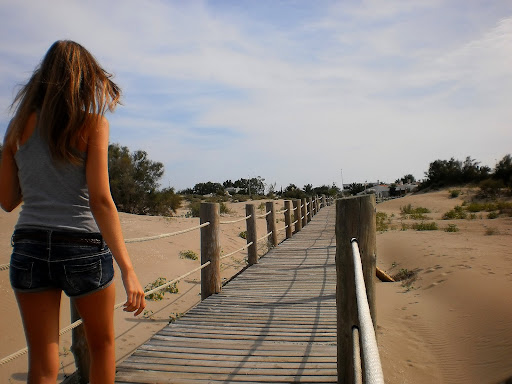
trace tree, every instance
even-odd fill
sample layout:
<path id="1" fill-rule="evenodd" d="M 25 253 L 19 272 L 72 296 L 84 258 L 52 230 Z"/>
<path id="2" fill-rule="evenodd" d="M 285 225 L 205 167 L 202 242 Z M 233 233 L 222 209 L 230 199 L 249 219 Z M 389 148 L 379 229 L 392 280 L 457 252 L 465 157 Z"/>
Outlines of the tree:
<path id="1" fill-rule="evenodd" d="M 294 184 L 289 184 L 285 189 L 284 193 L 282 195 L 284 198 L 297 199 L 306 197 L 305 193 Z"/>
<path id="2" fill-rule="evenodd" d="M 416 181 L 413 175 L 412 174 L 408 174 L 397 180 L 396 181 L 397 184 L 401 182 L 404 184 L 414 183 Z"/>
<path id="3" fill-rule="evenodd" d="M 350 195 L 356 195 L 356 194 L 365 190 L 365 186 L 363 184 L 359 183 L 351 183 L 348 188 Z"/>
<path id="4" fill-rule="evenodd" d="M 509 153 L 497 163 L 493 177 L 494 178 L 503 181 L 504 184 L 508 186 L 512 186 L 512 157 Z"/>
<path id="5" fill-rule="evenodd" d="M 154 214 L 167 215 L 175 211 L 181 204 L 181 197 L 175 194 L 173 188 L 168 188 L 161 191 L 158 190 L 159 186 L 158 180 L 163 176 L 164 168 L 162 163 L 149 160 L 146 152 L 138 150 L 131 154 L 128 148 L 117 144 L 110 144 L 108 150 L 108 157 L 110 188 L 115 204 L 120 211 L 137 214 Z"/>
<path id="6" fill-rule="evenodd" d="M 464 162 L 454 159 L 453 157 L 449 160 L 437 160 L 431 163 L 430 164 L 428 172 L 425 172 L 426 179 L 422 184 L 422 188 L 430 186 L 439 187 L 453 185 L 458 185 L 466 183 L 477 183 L 489 176 L 490 172 L 490 168 L 486 166 L 480 167 L 478 162 L 468 156 Z"/>
<path id="7" fill-rule="evenodd" d="M 195 195 L 196 194 L 200 195 L 217 194 L 224 194 L 224 188 L 220 183 L 216 183 L 209 181 L 205 183 L 199 183 L 195 185 L 193 189 Z"/>
<path id="8" fill-rule="evenodd" d="M 313 193 L 313 188 L 312 184 L 306 184 L 308 185 L 304 185 L 303 190 L 306 195 L 311 196 Z"/>

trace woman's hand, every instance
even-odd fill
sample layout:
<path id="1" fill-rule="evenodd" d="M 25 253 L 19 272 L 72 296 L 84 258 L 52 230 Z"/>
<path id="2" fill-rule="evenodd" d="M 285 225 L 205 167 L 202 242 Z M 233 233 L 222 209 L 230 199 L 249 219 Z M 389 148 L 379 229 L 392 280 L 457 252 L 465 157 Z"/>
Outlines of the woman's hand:
<path id="1" fill-rule="evenodd" d="M 143 289 L 134 271 L 130 269 L 130 271 L 122 274 L 122 279 L 125 290 L 127 296 L 127 300 L 124 304 L 124 311 L 129 312 L 134 312 L 135 310 L 134 316 L 138 315 L 143 311 L 146 306 L 145 298 Z"/>

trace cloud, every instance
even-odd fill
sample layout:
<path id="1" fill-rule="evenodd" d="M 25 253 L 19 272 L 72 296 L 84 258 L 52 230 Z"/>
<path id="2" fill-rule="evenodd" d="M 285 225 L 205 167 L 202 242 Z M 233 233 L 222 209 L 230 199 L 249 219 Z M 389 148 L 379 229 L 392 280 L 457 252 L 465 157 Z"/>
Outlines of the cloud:
<path id="1" fill-rule="evenodd" d="M 11 100 L 13 86 L 26 78 L 51 43 L 58 38 L 77 39 L 93 52 L 124 89 L 123 106 L 110 118 L 112 141 L 148 152 L 150 158 L 165 163 L 165 180 L 180 189 L 205 181 L 218 181 L 258 175 L 284 186 L 341 182 L 339 168 L 343 168 L 345 182 L 379 179 L 393 180 L 411 172 L 420 179 L 431 160 L 470 155 L 484 163 L 508 152 L 510 113 L 506 102 L 511 99 L 512 7 L 509 2 L 417 1 L 391 1 L 261 2 L 153 1 L 142 4 L 136 1 L 86 2 L 53 0 L 49 5 L 24 1 L 0 4 L 0 33 L 11 38 L 0 41 L 0 100 L 2 108 Z M 8 114 L 0 113 L 0 122 L 6 123 Z"/>

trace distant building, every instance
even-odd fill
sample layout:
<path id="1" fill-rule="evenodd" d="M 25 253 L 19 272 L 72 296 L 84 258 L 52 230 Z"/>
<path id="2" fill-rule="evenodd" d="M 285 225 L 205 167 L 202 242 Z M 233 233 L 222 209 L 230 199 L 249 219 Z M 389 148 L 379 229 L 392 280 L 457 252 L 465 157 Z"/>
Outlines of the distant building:
<path id="1" fill-rule="evenodd" d="M 242 190 L 243 190 L 243 188 L 231 187 L 227 187 L 226 189 L 225 187 L 225 192 L 230 195 L 237 194 Z"/>
<path id="2" fill-rule="evenodd" d="M 391 192 L 391 185 L 386 184 L 382 183 L 376 183 L 375 185 L 369 184 L 373 186 L 367 188 L 363 191 L 356 195 L 372 194 L 372 193 L 376 195 L 376 198 L 383 199 L 391 197 L 390 190 Z M 399 183 L 394 186 L 395 196 L 402 196 L 414 191 L 419 187 L 416 183 L 409 183 L 405 184 L 403 183 Z"/>

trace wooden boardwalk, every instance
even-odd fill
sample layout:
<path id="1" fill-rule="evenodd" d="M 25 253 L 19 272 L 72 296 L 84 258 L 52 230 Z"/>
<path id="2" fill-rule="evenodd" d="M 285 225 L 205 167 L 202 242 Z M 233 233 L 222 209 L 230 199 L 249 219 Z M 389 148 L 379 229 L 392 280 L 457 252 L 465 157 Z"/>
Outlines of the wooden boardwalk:
<path id="1" fill-rule="evenodd" d="M 138 349 L 118 367 L 116 383 L 291 383 L 337 383 L 336 348 L 336 327 L 335 206 L 327 206 L 319 211 L 312 221 L 290 239 L 283 242 L 260 259 L 259 263 L 250 267 L 223 287 L 222 293 L 211 296 L 199 304 L 176 322 L 163 329 Z"/>

